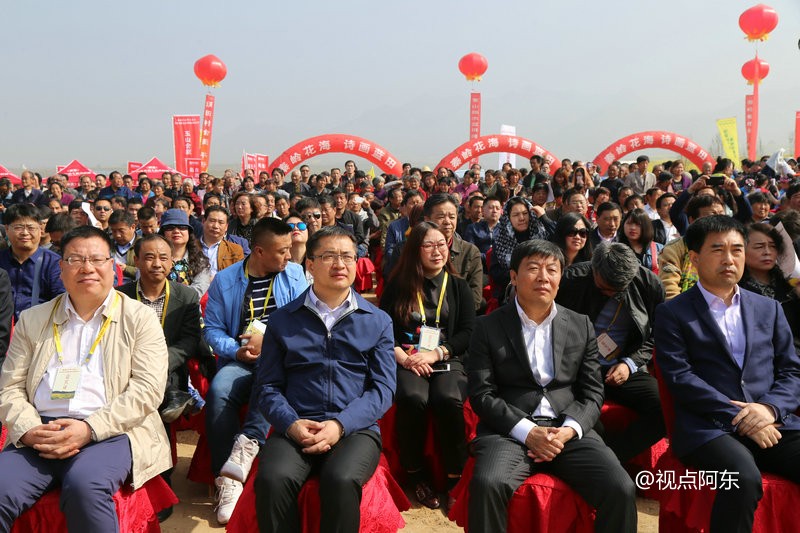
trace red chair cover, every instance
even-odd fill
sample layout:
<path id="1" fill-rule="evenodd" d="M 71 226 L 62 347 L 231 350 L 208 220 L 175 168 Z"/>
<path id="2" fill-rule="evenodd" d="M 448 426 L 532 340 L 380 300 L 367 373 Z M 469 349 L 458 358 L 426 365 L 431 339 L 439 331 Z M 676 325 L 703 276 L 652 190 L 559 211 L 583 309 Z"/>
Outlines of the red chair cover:
<path id="1" fill-rule="evenodd" d="M 160 533 L 160 527 L 155 513 L 178 503 L 178 499 L 160 475 L 156 476 L 146 483 L 141 489 L 134 491 L 128 485 L 121 488 L 114 496 L 121 532 L 128 533 Z M 56 489 L 46 493 L 37 503 L 18 518 L 11 529 L 11 533 L 52 532 L 67 532 L 66 519 L 59 507 L 60 489 Z"/>
<path id="2" fill-rule="evenodd" d="M 356 264 L 356 275 L 353 287 L 359 293 L 367 292 L 373 288 L 372 274 L 375 272 L 375 266 L 371 260 L 367 257 L 359 258 Z"/>
<path id="3" fill-rule="evenodd" d="M 400 463 L 397 440 L 396 419 L 396 405 L 392 406 L 379 422 L 383 444 L 383 452 L 393 477 L 401 483 L 405 481 L 406 474 Z M 426 465 L 431 476 L 431 480 L 435 488 L 440 491 L 445 491 L 447 483 L 446 475 L 441 458 L 441 453 L 438 449 L 435 437 L 435 423 L 432 413 L 428 412 L 427 432 L 424 451 Z M 472 409 L 468 398 L 463 407 L 467 443 L 475 437 L 478 418 Z"/>
<path id="4" fill-rule="evenodd" d="M 1 451 L 4 447 L 7 436 L 7 430 L 5 426 L 3 425 L 1 430 L 0 428 L 0 449 Z"/>
<path id="5" fill-rule="evenodd" d="M 583 499 L 564 482 L 556 477 L 542 473 L 537 473 L 526 480 L 515 492 L 509 504 L 507 528 L 508 533 L 528 533 L 533 531 L 567 533 L 594 533 L 594 512 Z M 465 467 L 460 481 L 450 494 L 457 500 L 449 513 L 448 518 L 468 531 L 469 484 L 473 474 L 475 459 L 470 457 Z"/>
<path id="6" fill-rule="evenodd" d="M 385 280 L 384 281 L 383 274 L 383 257 L 384 253 L 383 248 L 377 247 L 374 258 L 374 264 L 376 267 L 375 275 L 376 274 L 377 285 L 375 291 L 376 296 L 379 300 L 382 293 Z"/>
<path id="7" fill-rule="evenodd" d="M 361 514 L 360 533 L 393 533 L 406 526 L 400 512 L 410 508 L 410 503 L 402 490 L 392 477 L 385 459 L 382 455 L 378 466 L 374 474 L 363 488 L 360 510 Z M 250 533 L 258 530 L 255 508 L 254 476 L 250 475 L 245 485 L 244 489 L 226 529 L 230 533 Z M 317 533 L 320 527 L 320 502 L 318 490 L 319 482 L 317 477 L 312 477 L 304 485 L 298 497 L 298 504 L 301 515 L 301 526 L 303 533 Z M 256 459 L 251 472 L 257 472 L 258 459 Z"/>
<path id="8" fill-rule="evenodd" d="M 700 489 L 694 488 L 687 489 L 660 490 L 659 526 L 660 530 L 672 533 L 700 533 L 709 532 L 710 514 L 716 491 L 706 487 Z M 797 530 L 797 510 L 800 506 L 800 485 L 774 474 L 762 472 L 762 481 L 763 495 L 755 512 L 753 528 L 754 533 L 788 532 Z M 673 399 L 669 390 L 664 383 L 656 360 L 654 367 L 654 374 L 658 382 L 664 416 L 668 437 L 673 433 L 674 423 Z M 659 460 L 657 467 L 661 472 L 675 472 L 676 482 L 688 472 L 692 479 L 697 479 L 697 471 L 687 468 L 673 455 L 670 448 Z"/>

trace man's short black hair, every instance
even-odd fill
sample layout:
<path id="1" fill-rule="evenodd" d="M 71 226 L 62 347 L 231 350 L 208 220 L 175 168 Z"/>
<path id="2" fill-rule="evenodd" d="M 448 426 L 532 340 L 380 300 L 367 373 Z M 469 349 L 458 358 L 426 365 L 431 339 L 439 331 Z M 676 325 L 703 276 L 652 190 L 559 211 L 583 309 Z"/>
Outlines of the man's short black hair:
<path id="1" fill-rule="evenodd" d="M 664 193 L 663 195 L 659 196 L 659 197 L 656 201 L 656 208 L 659 209 L 661 208 L 664 201 L 671 198 L 673 199 L 677 199 L 677 196 L 673 193 Z"/>
<path id="2" fill-rule="evenodd" d="M 114 244 L 109 235 L 103 230 L 90 225 L 82 225 L 70 230 L 65 234 L 62 237 L 60 244 L 62 254 L 62 258 L 68 244 L 73 240 L 78 239 L 98 238 L 108 245 L 109 257 L 112 257 L 114 248 Z"/>
<path id="3" fill-rule="evenodd" d="M 146 235 L 136 240 L 133 247 L 134 251 L 134 255 L 138 258 L 142 245 L 150 241 L 159 240 L 164 242 L 168 245 L 171 252 L 174 252 L 174 245 L 172 241 L 168 239 L 163 235 L 159 233 L 154 233 L 152 234 Z"/>
<path id="4" fill-rule="evenodd" d="M 333 237 L 340 237 L 349 239 L 352 242 L 355 253 L 357 243 L 354 235 L 346 229 L 336 225 L 321 228 L 321 229 L 313 233 L 309 238 L 306 246 L 307 256 L 310 259 L 314 257 L 322 239 Z"/>
<path id="5" fill-rule="evenodd" d="M 719 197 L 706 194 L 694 196 L 688 203 L 686 209 L 686 213 L 687 217 L 693 220 L 698 220 L 700 209 L 706 208 L 716 204 L 724 206 L 723 202 Z"/>
<path id="6" fill-rule="evenodd" d="M 704 244 L 707 236 L 711 233 L 721 233 L 736 232 L 740 234 L 746 245 L 747 241 L 747 234 L 743 225 L 737 220 L 732 217 L 725 215 L 712 215 L 697 219 L 688 227 L 684 236 L 685 243 L 690 251 L 699 252 Z"/>
<path id="7" fill-rule="evenodd" d="M 254 225 L 252 233 L 252 245 L 263 245 L 266 239 L 270 239 L 274 236 L 283 236 L 291 234 L 292 228 L 284 222 L 276 218 L 270 217 L 265 217 L 261 219 Z"/>
<path id="8" fill-rule="evenodd" d="M 532 239 L 518 244 L 513 250 L 510 262 L 510 270 L 517 272 L 522 261 L 527 258 L 532 256 L 549 257 L 553 257 L 558 260 L 562 270 L 563 270 L 565 263 L 564 255 L 561 249 L 555 244 L 549 241 L 538 239 Z"/>
<path id="9" fill-rule="evenodd" d="M 118 209 L 112 212 L 108 222 L 109 226 L 111 226 L 119 223 L 123 223 L 128 226 L 133 226 L 136 224 L 136 220 L 132 214 L 125 210 Z"/>
<path id="10" fill-rule="evenodd" d="M 434 208 L 439 205 L 446 203 L 450 203 L 458 209 L 459 205 L 458 203 L 452 195 L 443 193 L 439 193 L 430 196 L 425 202 L 423 208 L 423 213 L 424 217 L 429 218 L 431 215 Z"/>
<path id="11" fill-rule="evenodd" d="M 67 213 L 60 213 L 51 217 L 48 221 L 45 227 L 45 231 L 49 233 L 54 232 L 66 232 L 76 227 L 76 224 L 72 217 Z"/>
<path id="12" fill-rule="evenodd" d="M 609 211 L 617 210 L 621 213 L 622 211 L 620 207 L 617 203 L 608 201 L 610 202 L 605 202 L 599 205 L 596 211 L 596 215 L 597 217 L 601 216 L 604 212 Z"/>
<path id="13" fill-rule="evenodd" d="M 32 204 L 24 203 L 9 206 L 3 216 L 3 223 L 7 226 L 21 219 L 31 219 L 39 223 L 41 222 L 40 209 Z"/>
<path id="14" fill-rule="evenodd" d="M 207 208 L 204 213 L 204 220 L 206 220 L 209 214 L 216 212 L 221 212 L 226 216 L 226 220 L 229 221 L 230 219 L 230 214 L 227 209 L 220 205 L 212 205 Z"/>
<path id="15" fill-rule="evenodd" d="M 157 216 L 154 209 L 150 207 L 141 207 L 137 212 L 137 219 L 141 221 L 142 220 L 149 220 L 153 218 L 157 218 Z"/>

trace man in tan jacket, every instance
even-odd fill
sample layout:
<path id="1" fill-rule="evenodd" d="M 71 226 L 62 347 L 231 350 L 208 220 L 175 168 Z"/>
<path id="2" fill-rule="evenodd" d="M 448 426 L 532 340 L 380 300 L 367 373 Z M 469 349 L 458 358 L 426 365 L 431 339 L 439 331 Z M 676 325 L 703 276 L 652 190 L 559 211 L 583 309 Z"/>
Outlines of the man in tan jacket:
<path id="1" fill-rule="evenodd" d="M 60 265 L 66 293 L 21 314 L 0 377 L 0 421 L 8 427 L 8 446 L 0 455 L 0 531 L 8 531 L 16 518 L 54 485 L 62 486 L 61 503 L 69 531 L 102 532 L 119 530 L 113 495 L 128 478 L 135 489 L 171 466 L 168 441 L 157 410 L 165 389 L 169 353 L 155 312 L 114 290 L 113 244 L 103 231 L 87 225 L 69 231 L 62 239 L 63 255 Z"/>

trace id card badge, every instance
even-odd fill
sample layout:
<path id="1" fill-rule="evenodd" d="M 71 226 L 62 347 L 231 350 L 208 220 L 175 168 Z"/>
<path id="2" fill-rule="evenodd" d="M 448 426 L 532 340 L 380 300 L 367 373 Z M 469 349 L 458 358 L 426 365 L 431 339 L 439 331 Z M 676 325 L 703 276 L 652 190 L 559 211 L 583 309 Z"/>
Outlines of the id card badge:
<path id="1" fill-rule="evenodd" d="M 601 333 L 597 338 L 598 351 L 603 358 L 608 360 L 612 359 L 618 348 L 617 343 L 606 333 Z"/>
<path id="2" fill-rule="evenodd" d="M 74 399 L 80 380 L 81 371 L 80 367 L 59 367 L 56 373 L 51 394 L 51 399 L 55 400 Z"/>
<path id="3" fill-rule="evenodd" d="M 441 331 L 437 328 L 426 326 L 420 326 L 419 343 L 419 351 L 431 351 L 439 346 Z"/>
<path id="4" fill-rule="evenodd" d="M 266 324 L 257 319 L 251 322 L 247 327 L 244 333 L 245 334 L 253 335 L 258 334 L 263 336 L 266 331 Z"/>

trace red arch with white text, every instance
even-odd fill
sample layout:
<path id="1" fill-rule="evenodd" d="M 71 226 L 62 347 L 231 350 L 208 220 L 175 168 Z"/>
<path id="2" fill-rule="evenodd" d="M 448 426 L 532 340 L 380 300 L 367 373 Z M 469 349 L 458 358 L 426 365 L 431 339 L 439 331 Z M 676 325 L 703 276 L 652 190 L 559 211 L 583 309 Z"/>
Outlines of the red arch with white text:
<path id="1" fill-rule="evenodd" d="M 540 155 L 550 166 L 551 173 L 561 166 L 561 162 L 553 154 L 533 141 L 522 137 L 510 135 L 486 135 L 466 142 L 459 146 L 440 161 L 436 168 L 444 167 L 454 171 L 466 164 L 473 158 L 492 153 L 512 153 L 529 158 L 534 155 Z"/>
<path id="2" fill-rule="evenodd" d="M 620 139 L 611 144 L 596 156 L 593 163 L 605 171 L 613 161 L 623 159 L 631 153 L 651 149 L 665 149 L 679 154 L 693 163 L 700 169 L 705 162 L 715 163 L 715 159 L 702 147 L 687 137 L 668 131 L 654 130 L 631 134 Z"/>
<path id="3" fill-rule="evenodd" d="M 372 141 L 356 136 L 341 134 L 325 134 L 306 139 L 290 147 L 274 160 L 270 166 L 270 173 L 276 168 L 283 170 L 284 174 L 288 174 L 292 169 L 317 156 L 332 153 L 345 153 L 368 160 L 385 173 L 397 175 L 401 174 L 402 162 L 382 146 Z"/>

